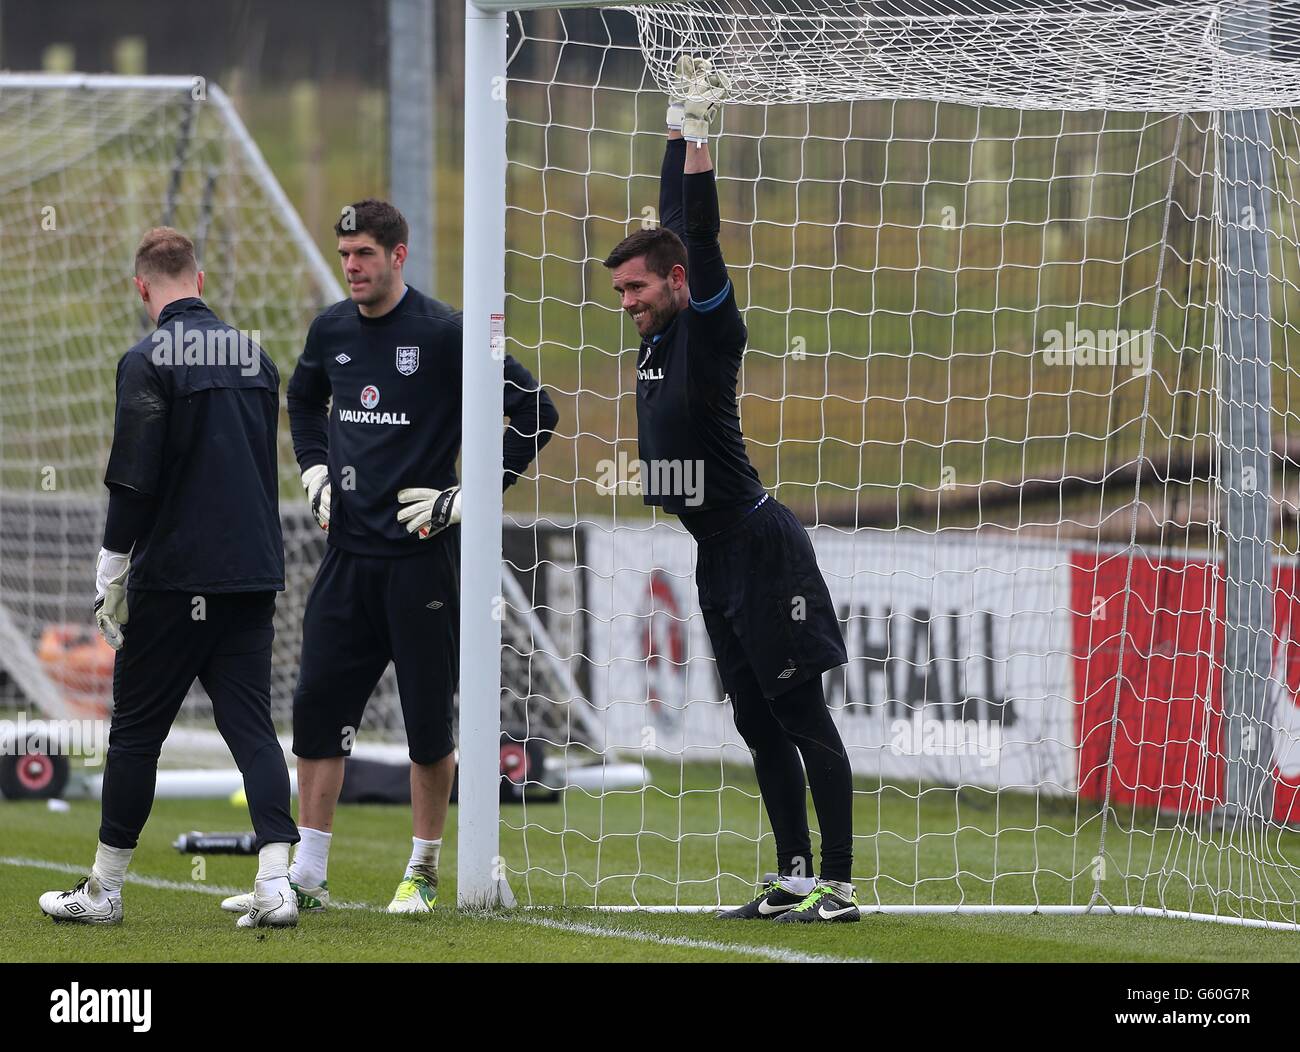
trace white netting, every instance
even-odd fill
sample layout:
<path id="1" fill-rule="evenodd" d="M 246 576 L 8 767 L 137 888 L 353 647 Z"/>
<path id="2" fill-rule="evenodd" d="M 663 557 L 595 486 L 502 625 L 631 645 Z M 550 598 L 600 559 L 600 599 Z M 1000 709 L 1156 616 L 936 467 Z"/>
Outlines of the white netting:
<path id="1" fill-rule="evenodd" d="M 536 585 L 527 602 L 574 640 L 556 648 L 595 709 L 600 754 L 644 760 L 654 779 L 644 790 L 566 793 L 559 808 L 504 811 L 502 847 L 516 892 L 531 902 L 694 904 L 738 901 L 774 858 L 749 759 L 721 693 L 696 603 L 693 543 L 669 517 L 651 515 L 632 486 L 609 488 L 636 457 L 634 329 L 621 313 L 600 260 L 636 223 L 656 221 L 666 70 L 682 46 L 729 70 L 741 93 L 714 125 L 725 253 L 750 333 L 739 398 L 749 451 L 765 483 L 809 525 L 852 657 L 825 685 L 856 773 L 856 878 L 867 904 L 1080 905 L 1093 901 L 1295 922 L 1300 881 L 1300 749 L 1300 653 L 1295 648 L 1298 475 L 1290 446 L 1300 385 L 1300 197 L 1300 66 L 1274 49 L 1235 66 L 1222 60 L 1223 18 L 1185 6 L 1067 18 L 1063 8 L 979 17 L 871 17 L 865 6 L 789 0 L 519 14 L 511 19 L 507 199 L 507 329 L 512 349 L 554 393 L 562 421 L 524 493 L 578 561 L 573 568 L 507 551 L 507 562 Z M 1107 86 L 1104 106 L 1087 96 L 1099 56 Z M 1271 361 L 1272 394 L 1264 398 L 1252 352 Z M 1260 270 L 1267 302 L 1238 292 Z M 1063 61 L 1048 85 L 1037 48 Z M 1196 71 L 1210 63 L 1234 75 L 1206 83 Z M 1245 105 L 1274 107 L 1262 114 L 1202 112 Z M 531 736 L 566 749 L 548 729 Z"/>
<path id="2" fill-rule="evenodd" d="M 106 498 L 102 478 L 113 426 L 113 375 L 119 357 L 152 328 L 129 283 L 135 246 L 144 229 L 167 222 L 192 235 L 206 277 L 205 300 L 238 328 L 256 330 L 286 384 L 313 314 L 341 295 L 333 276 L 300 226 L 219 89 L 191 80 L 0 76 L 0 230 L 4 296 L 0 342 L 0 597 L 11 631 L 40 655 L 40 664 L 66 704 L 80 714 L 102 712 L 109 699 L 112 654 L 97 637 L 88 616 Z M 279 603 L 274 692 L 283 716 L 295 676 L 301 606 L 322 547 L 319 533 L 302 514 L 286 419 L 281 421 L 280 462 L 290 589 Z M 7 638 L 5 671 L 16 680 L 17 640 Z M 23 703 L 42 705 L 39 687 L 17 682 Z"/>
<path id="3" fill-rule="evenodd" d="M 280 371 L 283 395 L 313 316 L 343 293 L 218 87 L 188 80 L 0 75 L 0 701 L 48 716 L 100 716 L 111 702 L 112 651 L 97 636 L 90 616 L 94 561 L 102 535 L 106 497 L 102 479 L 113 427 L 114 371 L 119 357 L 151 328 L 130 282 L 134 250 L 144 230 L 166 222 L 192 235 L 206 279 L 204 298 L 229 324 L 254 331 Z M 272 691 L 276 723 L 287 732 L 298 663 L 303 607 L 326 541 L 305 507 L 286 416 L 281 416 L 279 460 L 287 581 L 277 609 Z M 511 659 L 505 667 L 503 704 L 509 726 L 520 725 L 528 700 L 526 666 L 537 683 L 551 684 L 558 672 L 531 658 L 533 633 L 527 613 L 504 623 Z M 360 740 L 401 742 L 405 736 L 391 667 L 369 705 Z M 220 741 L 192 737 L 185 762 L 231 763 Z M 183 728 L 212 728 L 206 700 L 197 686 L 179 721 Z"/>
<path id="4" fill-rule="evenodd" d="M 761 104 L 907 98 L 1024 109 L 1186 111 L 1292 105 L 1300 87 L 1300 66 L 1271 59 L 1252 16 L 1268 7 L 1262 0 L 1231 0 L 1221 3 L 1123 5 L 1062 0 L 1009 4 L 924 2 L 886 5 L 870 0 L 706 0 L 697 3 L 634 6 L 648 66 L 661 91 L 669 89 L 675 57 L 683 51 L 707 56 L 732 78 L 738 102 Z M 1276 44 L 1298 46 L 1300 27 L 1283 21 L 1276 27 Z"/>

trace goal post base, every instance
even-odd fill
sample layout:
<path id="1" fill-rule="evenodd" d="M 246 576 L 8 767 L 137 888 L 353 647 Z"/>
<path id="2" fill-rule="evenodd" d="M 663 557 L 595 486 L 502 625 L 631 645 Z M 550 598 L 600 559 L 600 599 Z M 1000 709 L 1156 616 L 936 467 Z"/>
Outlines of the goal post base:
<path id="1" fill-rule="evenodd" d="M 506 878 L 502 877 L 485 888 L 467 895 L 458 895 L 456 906 L 458 910 L 469 912 L 486 912 L 515 908 L 519 904 Z"/>

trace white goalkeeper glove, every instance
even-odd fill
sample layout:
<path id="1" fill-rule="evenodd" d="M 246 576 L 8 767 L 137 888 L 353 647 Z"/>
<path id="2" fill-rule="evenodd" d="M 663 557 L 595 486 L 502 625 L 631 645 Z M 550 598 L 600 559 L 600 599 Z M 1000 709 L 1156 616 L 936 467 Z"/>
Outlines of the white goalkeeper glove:
<path id="1" fill-rule="evenodd" d="M 666 116 L 667 129 L 681 131 L 685 114 L 685 102 L 681 95 L 681 90 L 684 86 L 675 74 L 672 79 Z"/>
<path id="2" fill-rule="evenodd" d="M 417 534 L 420 539 L 426 539 L 461 521 L 461 493 L 459 485 L 443 490 L 420 488 L 408 488 L 399 492 L 398 499 L 404 506 L 397 514 L 398 521 L 404 524 L 408 533 Z"/>
<path id="3" fill-rule="evenodd" d="M 120 650 L 124 641 L 123 627 L 128 621 L 126 585 L 129 568 L 129 555 L 114 552 L 101 548 L 96 561 L 94 615 L 98 630 L 107 643 L 115 650 Z"/>
<path id="4" fill-rule="evenodd" d="M 313 515 L 321 528 L 328 531 L 330 522 L 332 489 L 329 479 L 328 467 L 324 465 L 315 465 L 302 473 L 302 483 L 307 494 Z"/>
<path id="5" fill-rule="evenodd" d="M 686 140 L 700 144 L 707 143 L 711 123 L 720 105 L 730 94 L 731 82 L 725 73 L 713 70 L 710 60 L 683 54 L 678 60 L 672 84 L 674 98 L 681 98 L 682 116 L 680 127 Z M 669 124 L 671 128 L 673 117 L 673 103 L 669 105 Z"/>

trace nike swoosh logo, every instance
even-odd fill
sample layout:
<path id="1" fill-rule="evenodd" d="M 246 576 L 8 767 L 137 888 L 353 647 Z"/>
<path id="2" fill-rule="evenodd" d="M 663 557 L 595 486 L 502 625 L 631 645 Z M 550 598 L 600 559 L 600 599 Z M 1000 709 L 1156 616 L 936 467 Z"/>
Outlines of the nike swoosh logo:
<path id="1" fill-rule="evenodd" d="M 644 367 L 648 361 L 653 351 L 652 345 L 645 348 L 645 355 L 638 364 L 638 368 Z"/>
<path id="2" fill-rule="evenodd" d="M 267 915 L 282 907 L 286 901 L 282 893 L 279 893 L 278 901 L 274 904 L 268 907 L 260 907 L 255 905 L 249 913 L 252 918 L 255 922 L 262 916 Z"/>
<path id="3" fill-rule="evenodd" d="M 851 906 L 836 910 L 828 910 L 823 906 L 818 906 L 818 913 L 821 918 L 827 920 L 831 920 L 852 912 L 858 912 L 858 907 Z"/>
<path id="4" fill-rule="evenodd" d="M 765 898 L 759 903 L 758 910 L 761 915 L 772 915 L 789 911 L 799 904 L 798 902 L 793 903 L 783 906 L 771 906 Z"/>

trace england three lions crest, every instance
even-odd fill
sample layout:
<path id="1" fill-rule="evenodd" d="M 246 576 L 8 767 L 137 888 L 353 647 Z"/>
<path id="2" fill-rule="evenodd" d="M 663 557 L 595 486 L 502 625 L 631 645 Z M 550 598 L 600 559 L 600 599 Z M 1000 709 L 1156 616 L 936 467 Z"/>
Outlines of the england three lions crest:
<path id="1" fill-rule="evenodd" d="M 412 374 L 419 368 L 419 346 L 398 346 L 396 350 L 396 368 L 401 375 L 408 376 Z"/>

